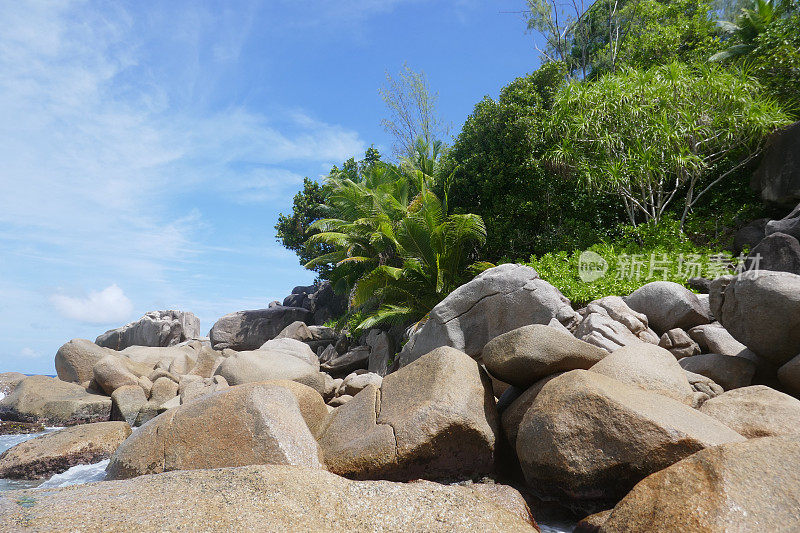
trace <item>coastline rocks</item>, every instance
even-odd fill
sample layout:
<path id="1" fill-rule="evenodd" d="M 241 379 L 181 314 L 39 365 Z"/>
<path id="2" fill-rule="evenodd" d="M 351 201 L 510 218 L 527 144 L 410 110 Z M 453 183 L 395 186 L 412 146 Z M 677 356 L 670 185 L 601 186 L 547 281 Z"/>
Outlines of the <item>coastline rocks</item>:
<path id="1" fill-rule="evenodd" d="M 679 361 L 679 365 L 685 370 L 708 377 L 721 386 L 726 390 L 734 389 L 751 385 L 756 369 L 756 364 L 752 361 L 743 357 L 714 354 L 702 354 L 684 358 Z"/>
<path id="2" fill-rule="evenodd" d="M 709 317 L 702 304 L 696 295 L 684 287 L 674 282 L 656 281 L 644 285 L 625 298 L 625 302 L 630 308 L 647 316 L 650 326 L 660 335 L 674 328 L 688 329 L 698 325 L 709 323 Z"/>
<path id="3" fill-rule="evenodd" d="M 0 400 L 0 419 L 5 421 L 38 422 L 48 426 L 68 426 L 109 420 L 111 409 L 111 398 L 90 393 L 79 385 L 62 381 L 58 379 L 45 376 L 30 376 L 21 381 L 11 394 Z"/>
<path id="4" fill-rule="evenodd" d="M 121 445 L 113 456 L 107 469 L 107 479 L 119 479 L 174 470 L 213 468 L 259 464 L 288 464 L 317 468 L 321 467 L 318 446 L 302 415 L 297 399 L 288 389 L 279 385 L 260 383 L 230 388 L 202 400 L 170 410 L 147 423 Z"/>
<path id="5" fill-rule="evenodd" d="M 131 372 L 126 366 L 123 358 L 115 355 L 107 355 L 95 364 L 93 368 L 94 381 L 101 387 L 106 394 L 110 395 L 117 389 L 124 386 L 138 385 L 140 377 Z"/>
<path id="6" fill-rule="evenodd" d="M 60 347 L 55 356 L 55 366 L 58 378 L 63 381 L 78 384 L 87 385 L 93 378 L 93 367 L 101 360 L 113 352 L 108 349 L 101 347 L 86 339 L 72 339 Z"/>
<path id="7" fill-rule="evenodd" d="M 120 421 L 124 421 L 132 427 L 135 423 L 138 415 L 141 409 L 147 402 L 147 397 L 141 386 L 137 385 L 130 385 L 117 388 L 111 395 L 112 403 L 111 420 Z"/>
<path id="8" fill-rule="evenodd" d="M 523 418 L 517 437 L 516 448 L 528 486 L 542 497 L 558 499 L 568 506 L 594 512 L 605 509 L 614 504 L 641 479 L 706 447 L 744 440 L 742 436 L 704 414 L 670 398 L 638 388 L 590 371 L 574 370 L 552 380 L 544 386 Z"/>
<path id="9" fill-rule="evenodd" d="M 531 385 L 542 378 L 555 373 L 578 369 L 587 369 L 608 355 L 604 350 L 576 338 L 569 333 L 544 325 L 537 324 L 522 327 L 500 335 L 489 341 L 484 348 L 482 357 L 487 370 L 498 379 L 523 389 Z"/>
<path id="10" fill-rule="evenodd" d="M 168 370 L 176 359 L 182 359 L 187 356 L 192 359 L 196 359 L 202 346 L 199 342 L 192 341 L 190 343 L 178 346 L 164 347 L 133 346 L 123 349 L 119 354 L 136 363 L 140 363 L 148 366 L 152 369 L 157 368 Z"/>
<path id="11" fill-rule="evenodd" d="M 711 398 L 718 396 L 724 393 L 724 389 L 713 381 L 713 380 L 705 376 L 684 370 L 687 378 L 694 391 L 702 393 Z"/>
<path id="12" fill-rule="evenodd" d="M 794 394 L 800 394 L 800 354 L 779 368 L 777 372 L 777 377 L 781 385 Z"/>
<path id="13" fill-rule="evenodd" d="M 758 355 L 779 366 L 784 364 L 800 353 L 800 276 L 783 272 L 762 271 L 740 276 L 724 276 L 713 281 L 710 295 L 712 311 L 714 315 L 731 335 Z"/>
<path id="14" fill-rule="evenodd" d="M 278 338 L 266 342 L 260 347 L 258 351 L 277 352 L 289 355 L 297 358 L 318 370 L 320 362 L 318 358 L 308 345 L 298 340 L 289 338 Z"/>
<path id="15" fill-rule="evenodd" d="M 27 377 L 26 375 L 18 372 L 6 372 L 4 373 L 0 373 L 0 393 L 5 396 L 11 393 L 21 381 Z"/>
<path id="16" fill-rule="evenodd" d="M 80 464 L 92 464 L 110 457 L 117 448 L 131 433 L 129 425 L 123 422 L 100 422 L 66 428 L 39 436 L 16 445 L 4 452 L 0 457 L 0 478 L 23 479 L 42 479 L 65 471 L 71 467 Z"/>
<path id="17" fill-rule="evenodd" d="M 786 272 L 800 275 L 800 243 L 796 237 L 782 233 L 770 233 L 757 246 L 752 249 L 745 263 L 746 269 Z M 799 228 L 793 228 L 795 233 L 800 233 Z M 796 218 L 792 223 L 800 225 Z"/>
<path id="18" fill-rule="evenodd" d="M 226 358 L 219 366 L 215 374 L 224 377 L 230 386 L 280 379 L 286 379 L 299 382 L 309 386 L 322 394 L 325 389 L 325 383 L 323 375 L 314 367 L 295 356 L 283 352 L 255 350 L 235 353 Z"/>
<path id="19" fill-rule="evenodd" d="M 765 386 L 750 386 L 726 392 L 705 402 L 699 410 L 719 421 L 747 438 L 753 438 L 771 436 L 787 436 L 800 437 L 800 400 Z"/>
<path id="20" fill-rule="evenodd" d="M 0 531 L 18 530 L 22 523 L 35 531 L 71 531 L 78 525 L 86 531 L 128 531 L 143 532 L 180 531 L 379 531 L 448 533 L 454 531 L 538 531 L 520 494 L 509 486 L 494 485 L 488 491 L 477 484 L 466 486 L 447 486 L 429 482 L 399 483 L 384 481 L 351 481 L 322 470 L 288 466 L 260 465 L 237 468 L 186 471 L 63 488 L 5 492 L 0 497 Z M 37 505 L 23 506 L 18 502 L 34 500 Z"/>
<path id="21" fill-rule="evenodd" d="M 658 345 L 667 350 L 677 359 L 699 354 L 701 353 L 700 346 L 683 330 L 679 328 L 675 328 L 664 333 L 659 341 Z"/>
<path id="22" fill-rule="evenodd" d="M 576 338 L 588 343 L 596 346 L 608 352 L 612 352 L 621 347 L 634 344 L 638 344 L 642 342 L 640 338 L 632 333 L 624 324 L 615 320 L 604 314 L 592 312 L 594 313 L 588 313 L 578 326 L 575 332 Z"/>
<path id="23" fill-rule="evenodd" d="M 672 398 L 685 404 L 693 407 L 698 405 L 707 398 L 698 396 L 690 385 L 685 373 L 673 355 L 664 349 L 651 344 L 640 343 L 618 349 L 590 368 L 590 371 L 612 378 L 620 382 Z"/>
<path id="24" fill-rule="evenodd" d="M 761 163 L 751 179 L 751 187 L 760 192 L 762 200 L 783 205 L 792 205 L 800 201 L 800 154 L 800 122 L 797 122 L 775 132 L 769 137 Z"/>
<path id="25" fill-rule="evenodd" d="M 426 479 L 445 480 L 475 478 L 490 472 L 493 466 L 498 424 L 497 414 L 489 380 L 478 364 L 464 353 L 449 347 L 441 347 L 384 378 L 380 390 L 370 384 L 348 402 L 337 409 L 320 441 L 328 467 L 331 471 L 357 479 L 381 478 L 396 480 Z"/>
<path id="26" fill-rule="evenodd" d="M 448 346 L 464 352 L 473 357 L 479 357 L 486 343 L 496 336 L 520 327 L 532 324 L 548 324 L 554 318 L 570 329 L 574 329 L 579 319 L 569 302 L 556 288 L 540 278 L 533 268 L 517 264 L 505 264 L 487 270 L 451 293 L 431 311 L 429 320 L 411 337 L 397 357 L 400 368 L 441 346 Z"/>
<path id="27" fill-rule="evenodd" d="M 176 345 L 189 339 L 200 337 L 200 321 L 193 313 L 171 310 L 164 311 L 150 311 L 137 321 L 128 324 L 119 328 L 110 330 L 97 337 L 95 343 L 99 346 L 110 348 L 118 351 L 133 345 L 142 346 L 163 347 Z"/>
<path id="28" fill-rule="evenodd" d="M 298 307 L 285 307 L 281 306 L 267 309 L 234 312 L 222 317 L 212 326 L 209 335 L 213 349 L 220 350 L 227 348 L 237 351 L 255 350 L 261 346 L 267 341 L 273 339 L 286 327 L 296 321 L 310 323 L 313 317 L 311 311 Z"/>
<path id="29" fill-rule="evenodd" d="M 797 467 L 800 462 L 800 441 L 781 437 L 767 437 L 708 448 L 644 479 L 616 506 L 599 530 L 604 533 L 639 531 L 651 531 L 683 533 L 689 531 L 800 531 L 800 471 Z"/>
<path id="30" fill-rule="evenodd" d="M 503 410 L 501 418 L 501 425 L 508 441 L 515 450 L 519 427 L 527 411 L 533 403 L 541 390 L 548 382 L 564 373 L 557 373 L 542 379 L 529 387 L 516 398 Z"/>
<path id="31" fill-rule="evenodd" d="M 699 345 L 702 353 L 713 353 L 723 355 L 733 356 L 738 355 L 748 348 L 738 341 L 718 322 L 715 322 L 710 324 L 693 327 L 688 331 L 688 335 Z"/>
<path id="32" fill-rule="evenodd" d="M 331 359 L 323 362 L 319 367 L 324 371 L 332 375 L 339 376 L 343 376 L 355 371 L 368 368 L 370 356 L 370 346 L 355 346 L 345 353 L 341 355 L 334 353 Z"/>

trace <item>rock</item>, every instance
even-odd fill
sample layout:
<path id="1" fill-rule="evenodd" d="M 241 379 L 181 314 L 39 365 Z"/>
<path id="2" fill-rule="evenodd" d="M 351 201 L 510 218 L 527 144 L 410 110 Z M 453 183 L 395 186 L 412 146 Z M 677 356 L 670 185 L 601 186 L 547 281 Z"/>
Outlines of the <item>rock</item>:
<path id="1" fill-rule="evenodd" d="M 4 395 L 9 395 L 23 379 L 27 377 L 26 375 L 18 372 L 6 372 L 4 373 L 0 373 L 0 394 Z"/>
<path id="2" fill-rule="evenodd" d="M 590 368 L 591 371 L 614 379 L 620 382 L 669 397 L 687 405 L 695 407 L 704 401 L 705 397 L 699 397 L 692 388 L 681 366 L 672 354 L 664 349 L 654 345 L 643 343 L 620 348 Z"/>
<path id="3" fill-rule="evenodd" d="M 192 369 L 187 374 L 199 376 L 203 378 L 211 378 L 223 359 L 219 353 L 208 347 L 203 346 L 197 354 L 196 362 Z"/>
<path id="4" fill-rule="evenodd" d="M 107 355 L 95 364 L 93 370 L 94 380 L 103 390 L 106 394 L 110 395 L 117 389 L 123 386 L 139 385 L 139 377 L 130 371 L 125 364 L 122 357 L 115 355 Z"/>
<path id="5" fill-rule="evenodd" d="M 800 154 L 800 122 L 796 122 L 774 133 L 769 137 L 760 165 L 752 177 L 751 186 L 754 190 L 759 191 L 762 199 L 766 201 L 782 205 L 793 205 L 800 201 Z"/>
<path id="6" fill-rule="evenodd" d="M 55 367 L 59 380 L 86 386 L 93 378 L 93 368 L 100 360 L 112 353 L 109 349 L 103 348 L 88 340 L 82 339 L 73 339 L 60 347 L 55 356 Z"/>
<path id="7" fill-rule="evenodd" d="M 765 237 L 780 234 L 790 236 L 796 239 L 800 239 L 800 205 L 796 205 L 792 211 L 785 217 L 779 220 L 772 220 L 766 223 L 765 228 Z"/>
<path id="8" fill-rule="evenodd" d="M 0 419 L 5 421 L 38 422 L 48 426 L 66 426 L 96 422 L 109 421 L 112 400 L 108 397 L 89 393 L 79 385 L 62 381 L 58 379 L 45 376 L 30 376 L 21 381 L 11 394 L 0 400 Z"/>
<path id="9" fill-rule="evenodd" d="M 156 347 L 134 346 L 126 348 L 119 353 L 134 362 L 145 364 L 152 369 L 157 368 L 168 370 L 172 364 L 174 360 L 187 356 L 192 359 L 196 359 L 202 346 L 196 350 L 194 346 L 187 344 L 168 347 Z"/>
<path id="10" fill-rule="evenodd" d="M 111 420 L 120 421 L 124 421 L 133 426 L 141 409 L 148 400 L 142 388 L 137 385 L 129 385 L 117 388 L 111 396 L 112 400 Z"/>
<path id="11" fill-rule="evenodd" d="M 185 353 L 173 359 L 168 368 L 168 371 L 175 376 L 179 376 L 187 374 L 196 366 L 196 358 Z"/>
<path id="12" fill-rule="evenodd" d="M 396 353 L 394 349 L 388 333 L 377 329 L 370 329 L 365 338 L 365 344 L 370 348 L 370 352 L 367 369 L 371 372 L 384 377 L 389 371 L 389 361 Z"/>
<path id="13" fill-rule="evenodd" d="M 700 277 L 695 277 L 687 279 L 687 284 L 690 289 L 698 293 L 703 294 L 708 294 L 710 288 L 711 280 L 706 278 Z"/>
<path id="14" fill-rule="evenodd" d="M 789 436 L 800 437 L 800 400 L 765 386 L 751 386 L 729 391 L 705 402 L 699 410 L 724 424 L 747 438 L 753 438 L 771 436 Z"/>
<path id="15" fill-rule="evenodd" d="M 0 421 L 0 435 L 14 435 L 38 433 L 44 432 L 46 428 L 40 423 L 19 422 L 11 421 Z"/>
<path id="16" fill-rule="evenodd" d="M 314 353 L 320 348 L 323 348 L 336 341 L 336 332 L 332 328 L 314 325 L 308 326 L 302 322 L 298 321 L 292 323 L 279 333 L 276 339 L 284 338 L 288 338 L 300 341 L 308 345 Z"/>
<path id="17" fill-rule="evenodd" d="M 487 342 L 500 334 L 531 324 L 547 324 L 554 318 L 572 330 L 577 325 L 579 318 L 566 298 L 554 287 L 540 278 L 533 268 L 517 264 L 505 264 L 484 271 L 468 283 L 459 287 L 433 308 L 427 321 L 407 342 L 397 357 L 398 365 L 402 367 L 441 346 L 449 346 L 462 351 L 473 357 L 479 357 Z"/>
<path id="18" fill-rule="evenodd" d="M 177 396 L 179 391 L 179 384 L 166 377 L 161 377 L 154 381 L 149 400 L 159 406 Z"/>
<path id="19" fill-rule="evenodd" d="M 361 375 L 352 374 L 345 378 L 340 388 L 346 394 L 354 396 L 369 385 L 372 385 L 377 388 L 381 387 L 383 379 L 379 374 L 371 373 L 359 374 Z"/>
<path id="20" fill-rule="evenodd" d="M 180 400 L 179 404 L 187 404 L 201 398 L 206 397 L 216 392 L 227 389 L 229 385 L 223 376 L 215 376 L 212 378 L 201 378 L 198 380 L 182 380 L 179 386 L 179 396 Z"/>
<path id="21" fill-rule="evenodd" d="M 329 345 L 320 352 L 318 356 L 320 363 L 324 363 L 328 362 L 339 355 L 339 353 L 334 345 Z"/>
<path id="22" fill-rule="evenodd" d="M 148 532 L 175 531 L 393 531 L 401 532 L 504 531 L 538 531 L 520 494 L 510 487 L 497 485 L 486 491 L 480 484 L 448 486 L 430 482 L 396 483 L 385 481 L 351 481 L 322 470 L 288 466 L 258 465 L 238 468 L 173 472 L 160 475 L 62 488 L 4 492 L 0 498 L 0 529 L 7 531 L 18 530 L 21 526 L 40 531 L 66 531 L 78 528 L 87 531 L 125 531 Z M 20 505 L 28 501 L 35 501 L 36 505 Z"/>
<path id="23" fill-rule="evenodd" d="M 324 401 L 320 394 L 312 388 L 297 382 L 286 380 L 274 380 L 263 383 L 266 385 L 271 385 L 283 387 L 293 394 L 298 403 L 301 414 L 312 434 L 316 437 L 320 436 L 325 427 L 328 417 L 328 410 Z"/>
<path id="24" fill-rule="evenodd" d="M 312 334 L 306 323 L 299 321 L 295 321 L 284 328 L 274 339 L 288 338 L 300 341 L 305 343 L 312 340 L 313 338 Z"/>
<path id="25" fill-rule="evenodd" d="M 231 388 L 199 401 L 170 410 L 147 423 L 121 445 L 113 456 L 107 469 L 107 479 L 119 479 L 174 470 L 216 468 L 257 464 L 289 464 L 316 468 L 321 467 L 318 446 L 302 415 L 296 397 L 283 386 L 256 383 Z"/>
<path id="26" fill-rule="evenodd" d="M 791 273 L 763 271 L 740 276 L 726 276 L 714 280 L 710 295 L 713 314 L 731 335 L 758 355 L 779 366 L 786 363 L 800 352 L 800 276 Z"/>
<path id="27" fill-rule="evenodd" d="M 679 328 L 675 328 L 664 333 L 659 342 L 659 346 L 667 350 L 677 359 L 694 355 L 701 353 L 700 346 L 683 330 Z"/>
<path id="28" fill-rule="evenodd" d="M 553 379 L 563 374 L 563 372 L 545 377 L 532 385 L 522 392 L 508 407 L 503 410 L 501 418 L 501 425 L 508 441 L 511 445 L 513 449 L 516 449 L 516 444 L 519 427 L 527 411 L 533 403 L 544 385 Z"/>
<path id="29" fill-rule="evenodd" d="M 780 233 L 773 233 L 764 238 L 751 252 L 745 262 L 747 270 L 776 271 L 800 274 L 800 243 L 796 237 Z M 800 220 L 797 225 L 800 226 Z"/>
<path id="30" fill-rule="evenodd" d="M 607 296 L 589 303 L 585 309 L 584 316 L 593 313 L 597 313 L 608 317 L 617 322 L 621 323 L 625 328 L 642 341 L 654 344 L 658 344 L 658 337 L 649 326 L 648 318 L 645 314 L 637 312 L 632 309 L 626 304 L 624 299 L 618 296 Z"/>
<path id="31" fill-rule="evenodd" d="M 176 396 L 171 399 L 163 403 L 159 406 L 157 411 L 159 415 L 165 412 L 178 407 L 182 405 L 180 396 Z"/>
<path id="32" fill-rule="evenodd" d="M 743 357 L 714 354 L 701 354 L 679 360 L 679 365 L 688 371 L 708 377 L 725 389 L 729 390 L 750 385 L 756 370 L 756 365 L 751 361 Z"/>
<path id="33" fill-rule="evenodd" d="M 634 310 L 648 316 L 649 324 L 659 335 L 675 328 L 688 329 L 701 324 L 709 323 L 709 316 L 705 313 L 702 305 L 696 295 L 684 287 L 674 282 L 656 281 L 644 285 L 625 298 L 626 304 Z"/>
<path id="34" fill-rule="evenodd" d="M 697 343 L 700 348 L 702 353 L 713 353 L 732 356 L 738 355 L 748 348 L 739 342 L 718 322 L 715 322 L 710 324 L 697 326 L 688 330 L 688 335 Z"/>
<path id="35" fill-rule="evenodd" d="M 216 374 L 224 377 L 229 385 L 234 386 L 249 383 L 281 379 L 287 379 L 308 385 L 320 393 L 324 392 L 325 383 L 323 375 L 318 370 L 297 357 L 281 352 L 256 350 L 252 351 L 238 352 L 225 359 L 218 368 Z"/>
<path id="36" fill-rule="evenodd" d="M 761 240 L 766 236 L 766 225 L 770 220 L 767 218 L 763 218 L 751 222 L 737 231 L 734 237 L 733 246 L 734 255 L 738 255 L 746 249 L 751 250 L 756 247 Z"/>
<path id="37" fill-rule="evenodd" d="M 576 526 L 571 533 L 598 533 L 601 527 L 606 521 L 611 512 L 610 508 L 609 510 L 602 511 L 583 518 Z"/>
<path id="38" fill-rule="evenodd" d="M 323 371 L 339 376 L 346 375 L 356 370 L 363 369 L 367 369 L 370 355 L 370 350 L 369 346 L 355 346 L 343 355 L 335 356 L 328 361 L 321 364 L 320 367 Z"/>
<path id="39" fill-rule="evenodd" d="M 542 378 L 555 373 L 576 369 L 587 369 L 608 355 L 605 351 L 597 347 L 577 339 L 571 335 L 545 325 L 536 324 L 522 327 L 500 335 L 489 341 L 483 349 L 483 360 L 488 371 L 496 377 L 517 387 L 526 388 Z"/>
<path id="40" fill-rule="evenodd" d="M 724 389 L 709 378 L 705 376 L 684 370 L 687 378 L 694 391 L 706 394 L 710 399 L 724 393 Z"/>
<path id="41" fill-rule="evenodd" d="M 267 341 L 273 339 L 287 326 L 296 321 L 308 323 L 313 319 L 313 314 L 307 309 L 292 307 L 276 307 L 276 308 L 236 312 L 226 315 L 218 320 L 213 326 L 209 334 L 212 346 L 216 351 L 228 348 L 238 351 L 255 350 L 261 346 Z"/>
<path id="42" fill-rule="evenodd" d="M 783 437 L 768 437 L 707 448 L 644 479 L 614 508 L 600 530 L 605 533 L 640 531 L 651 531 L 683 533 L 689 531 L 800 531 L 800 471 L 796 468 L 800 461 L 800 441 Z"/>
<path id="43" fill-rule="evenodd" d="M 159 379 L 165 377 L 175 382 L 175 383 L 179 383 L 180 379 L 179 377 L 172 374 L 166 370 L 160 369 L 155 369 L 148 377 L 148 379 L 151 383 L 151 389 L 153 383 Z"/>
<path id="44" fill-rule="evenodd" d="M 287 338 L 281 338 L 268 341 L 259 348 L 259 351 L 278 352 L 292 356 L 297 358 L 311 366 L 319 370 L 319 359 L 311 348 L 306 344 L 298 340 Z"/>
<path id="45" fill-rule="evenodd" d="M 116 329 L 110 330 L 98 337 L 95 342 L 97 345 L 117 350 L 122 350 L 130 346 L 142 346 L 161 347 L 172 346 L 193 338 L 200 337 L 200 321 L 193 313 L 173 310 L 165 311 L 150 311 L 137 321 Z"/>
<path id="46" fill-rule="evenodd" d="M 328 405 L 335 407 L 339 407 L 351 401 L 354 397 L 350 395 L 344 394 L 334 398 L 329 401 Z"/>
<path id="47" fill-rule="evenodd" d="M 635 335 L 623 324 L 615 320 L 604 314 L 598 313 L 588 313 L 578 326 L 575 332 L 575 336 L 579 339 L 583 341 L 596 346 L 608 352 L 612 352 L 621 347 L 641 343 L 641 339 Z"/>
<path id="48" fill-rule="evenodd" d="M 332 471 L 355 479 L 376 478 L 407 480 L 419 478 L 439 480 L 463 479 L 477 477 L 492 471 L 498 422 L 488 378 L 477 363 L 464 353 L 448 347 L 441 347 L 383 379 L 382 387 L 367 386 L 351 400 L 337 409 L 320 441 L 328 468 Z"/>
<path id="49" fill-rule="evenodd" d="M 150 396 L 152 389 L 153 382 L 147 377 L 140 377 L 137 382 L 144 392 L 146 397 Z"/>
<path id="50" fill-rule="evenodd" d="M 557 498 L 567 505 L 590 512 L 606 509 L 617 501 L 641 479 L 706 447 L 744 440 L 742 436 L 704 414 L 670 398 L 635 387 L 591 371 L 574 370 L 552 380 L 544 386 L 526 413 L 520 426 L 516 444 L 517 452 L 528 486 L 535 492 L 546 498 Z"/>
<path id="51" fill-rule="evenodd" d="M 791 392 L 800 395 L 800 355 L 798 355 L 782 366 L 778 369 L 777 374 L 778 379 L 781 385 Z"/>
<path id="52" fill-rule="evenodd" d="M 0 478 L 23 479 L 42 479 L 65 471 L 71 467 L 80 464 L 92 464 L 109 458 L 117 448 L 131 433 L 130 425 L 123 422 L 101 422 L 66 428 L 39 436 L 11 447 L 0 455 Z"/>

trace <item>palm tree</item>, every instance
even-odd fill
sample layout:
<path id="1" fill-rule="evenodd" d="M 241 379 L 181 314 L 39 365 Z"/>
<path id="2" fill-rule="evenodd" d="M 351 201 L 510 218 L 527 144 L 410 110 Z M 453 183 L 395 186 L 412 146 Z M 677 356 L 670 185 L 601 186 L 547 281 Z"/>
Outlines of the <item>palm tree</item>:
<path id="1" fill-rule="evenodd" d="M 733 21 L 719 21 L 718 24 L 722 32 L 736 39 L 738 43 L 731 46 L 724 50 L 714 55 L 708 60 L 714 62 L 729 59 L 746 55 L 755 49 L 758 36 L 764 32 L 769 25 L 789 11 L 791 7 L 790 0 L 754 0 L 751 8 L 743 8 Z"/>

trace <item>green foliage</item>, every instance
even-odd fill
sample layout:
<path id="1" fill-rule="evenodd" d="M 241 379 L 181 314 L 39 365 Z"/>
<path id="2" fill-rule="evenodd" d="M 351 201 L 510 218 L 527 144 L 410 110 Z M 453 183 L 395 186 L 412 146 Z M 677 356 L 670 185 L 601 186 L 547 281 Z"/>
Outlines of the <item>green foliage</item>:
<path id="1" fill-rule="evenodd" d="M 487 225 L 487 242 L 481 251 L 481 258 L 494 262 L 507 258 L 523 257 L 552 250 L 586 246 L 596 241 L 596 228 L 614 225 L 622 214 L 609 197 L 588 192 L 575 181 L 566 180 L 552 172 L 540 159 L 546 150 L 547 120 L 554 98 L 565 82 L 566 69 L 562 63 L 548 63 L 532 74 L 516 80 L 503 89 L 498 100 L 486 98 L 476 106 L 441 166 L 440 175 L 450 175 L 448 203 L 452 213 L 474 213 L 480 215 Z"/>
<path id="2" fill-rule="evenodd" d="M 718 24 L 723 33 L 731 37 L 729 46 L 711 57 L 709 61 L 720 61 L 746 55 L 755 50 L 758 37 L 763 33 L 774 23 L 790 11 L 790 2 L 786 0 L 753 0 L 752 5 L 742 9 L 733 21 L 720 21 Z"/>
<path id="3" fill-rule="evenodd" d="M 593 190 L 612 191 L 620 197 L 631 223 L 661 219 L 673 202 L 681 209 L 681 224 L 698 200 L 721 181 L 757 156 L 765 136 L 777 127 L 788 122 L 788 116 L 772 101 L 759 96 L 760 87 L 756 81 L 742 74 L 711 66 L 691 67 L 684 64 L 674 63 L 645 71 L 626 69 L 614 75 L 607 75 L 592 83 L 573 83 L 562 89 L 550 114 L 552 145 L 548 155 L 568 175 L 578 176 Z"/>
<path id="4" fill-rule="evenodd" d="M 795 13 L 789 16 L 778 20 L 768 26 L 754 41 L 755 46 L 753 50 L 747 57 L 745 63 L 750 72 L 760 81 L 765 90 L 766 94 L 776 99 L 796 118 L 800 117 L 800 13 Z"/>
<path id="5" fill-rule="evenodd" d="M 615 295 L 623 296 L 652 281 L 665 280 L 683 284 L 691 277 L 702 276 L 715 277 L 731 271 L 726 267 L 732 258 L 719 250 L 693 244 L 681 230 L 679 222 L 666 217 L 658 224 L 652 222 L 635 227 L 623 226 L 617 229 L 614 237 L 591 246 L 588 250 L 601 256 L 608 264 L 608 270 L 604 276 L 592 282 L 584 282 L 579 275 L 579 260 L 583 250 L 563 251 L 531 257 L 529 265 L 536 269 L 540 276 L 558 288 L 570 300 L 581 305 L 604 296 Z"/>
<path id="6" fill-rule="evenodd" d="M 289 216 L 281 213 L 275 226 L 277 239 L 283 246 L 297 254 L 301 264 L 305 264 L 313 258 L 331 251 L 324 243 L 308 243 L 309 236 L 317 232 L 311 228 L 312 224 L 323 216 L 323 205 L 325 201 L 325 193 L 321 184 L 308 178 L 304 178 L 303 189 L 294 196 L 292 212 Z M 322 278 L 326 278 L 330 270 L 325 264 L 315 268 Z"/>

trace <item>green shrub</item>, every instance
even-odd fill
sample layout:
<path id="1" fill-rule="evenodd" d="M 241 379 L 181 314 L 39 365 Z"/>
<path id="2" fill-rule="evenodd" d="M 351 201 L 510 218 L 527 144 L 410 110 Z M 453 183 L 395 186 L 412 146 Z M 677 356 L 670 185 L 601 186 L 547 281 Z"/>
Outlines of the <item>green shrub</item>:
<path id="1" fill-rule="evenodd" d="M 532 257 L 527 264 L 537 270 L 541 277 L 561 290 L 564 295 L 577 305 L 583 305 L 593 300 L 610 295 L 625 296 L 648 282 L 663 280 L 671 281 L 685 285 L 689 278 L 699 276 L 713 278 L 730 272 L 729 264 L 735 260 L 729 253 L 693 244 L 680 230 L 679 223 L 672 218 L 662 220 L 660 224 L 647 223 L 636 227 L 624 226 L 617 229 L 615 237 L 591 246 L 587 251 L 599 255 L 609 266 L 603 277 L 593 281 L 585 281 L 581 278 L 579 269 L 581 256 L 584 251 L 561 251 Z"/>

